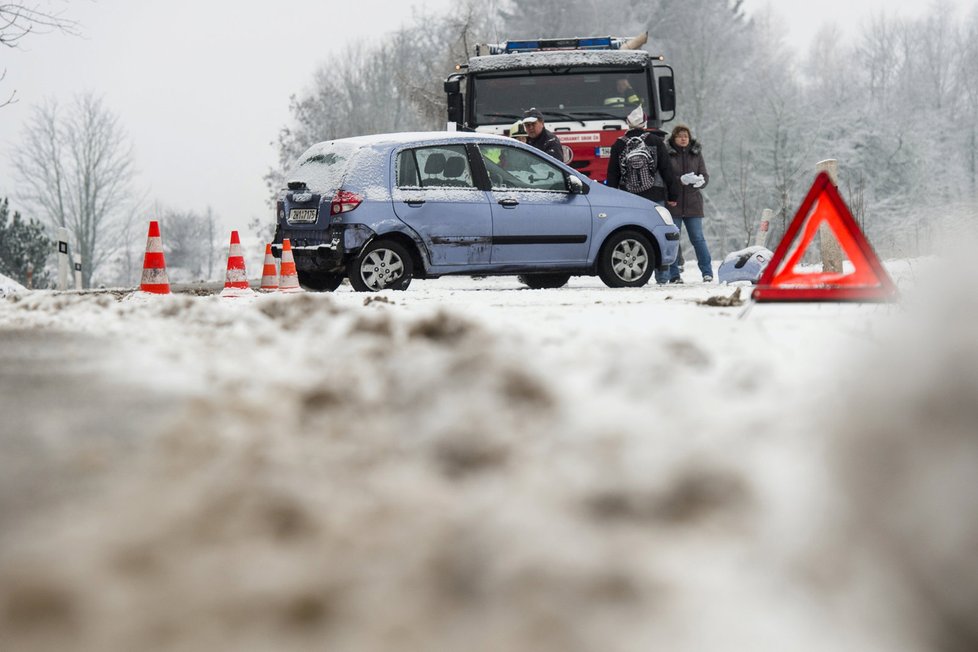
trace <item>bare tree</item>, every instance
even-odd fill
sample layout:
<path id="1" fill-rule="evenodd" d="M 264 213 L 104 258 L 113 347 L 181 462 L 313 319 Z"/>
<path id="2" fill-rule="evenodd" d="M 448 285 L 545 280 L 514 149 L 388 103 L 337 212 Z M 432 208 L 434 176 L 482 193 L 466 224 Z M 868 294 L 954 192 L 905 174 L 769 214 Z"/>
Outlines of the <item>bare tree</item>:
<path id="1" fill-rule="evenodd" d="M 88 93 L 76 97 L 73 103 L 63 112 L 56 101 L 50 100 L 35 108 L 25 130 L 23 140 L 13 153 L 13 163 L 20 177 L 22 198 L 32 202 L 52 227 L 65 227 L 74 232 L 83 260 L 91 262 L 83 270 L 83 283 L 88 287 L 95 271 L 121 245 L 118 236 L 120 217 L 131 205 L 131 184 L 134 174 L 132 148 L 117 117 L 106 108 L 100 98 Z"/>
<path id="2" fill-rule="evenodd" d="M 12 48 L 17 47 L 23 39 L 29 35 L 55 31 L 72 34 L 77 34 L 78 23 L 64 17 L 63 12 L 54 10 L 51 2 L 13 3 L 0 3 L 0 48 L 5 47 Z M 11 91 L 7 98 L 0 101 L 0 108 L 15 101 L 16 91 Z M 6 77 L 6 69 L 0 71 L 0 83 Z"/>
<path id="3" fill-rule="evenodd" d="M 678 87 L 678 117 L 706 139 L 717 142 L 732 116 L 730 111 L 725 110 L 733 92 L 736 78 L 731 69 L 731 61 L 743 61 L 750 53 L 750 30 L 742 9 L 743 0 L 664 0 L 661 5 L 662 20 L 656 42 L 662 42 L 681 82 Z"/>
<path id="4" fill-rule="evenodd" d="M 885 110 L 889 108 L 895 78 L 901 66 L 900 51 L 897 45 L 899 28 L 895 20 L 882 13 L 872 17 L 862 31 L 857 51 L 857 63 L 864 74 L 871 101 L 876 110 Z"/>
<path id="5" fill-rule="evenodd" d="M 485 40 L 489 27 L 488 7 L 494 6 L 495 0 L 485 3 L 467 0 L 449 17 L 418 13 L 411 24 L 385 37 L 381 44 L 360 43 L 325 61 L 315 75 L 310 88 L 290 98 L 291 122 L 280 131 L 278 140 L 279 164 L 264 177 L 271 195 L 282 187 L 284 173 L 307 147 L 319 141 L 364 134 L 437 128 L 445 122 L 445 98 L 441 83 L 456 63 L 464 60 L 477 40 Z"/>
<path id="6" fill-rule="evenodd" d="M 189 281 L 210 280 L 213 274 L 216 225 L 212 209 L 208 208 L 203 216 L 193 211 L 166 210 L 160 213 L 165 229 L 166 260 L 172 280 L 185 280 Z"/>
<path id="7" fill-rule="evenodd" d="M 967 24 L 967 29 L 963 44 L 963 51 L 959 63 L 959 77 L 965 104 L 965 114 L 966 126 L 964 135 L 966 143 L 966 162 L 968 174 L 968 187 L 971 201 L 978 201 L 978 8 L 974 8 Z"/>

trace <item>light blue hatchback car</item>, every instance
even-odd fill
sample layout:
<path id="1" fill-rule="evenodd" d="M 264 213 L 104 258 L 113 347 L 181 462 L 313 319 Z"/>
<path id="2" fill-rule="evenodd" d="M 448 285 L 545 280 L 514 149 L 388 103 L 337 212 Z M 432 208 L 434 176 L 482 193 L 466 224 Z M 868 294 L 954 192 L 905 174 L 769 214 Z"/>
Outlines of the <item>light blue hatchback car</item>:
<path id="1" fill-rule="evenodd" d="M 666 269 L 678 255 L 679 233 L 667 209 L 646 199 L 598 184 L 555 159 L 513 139 L 486 134 L 456 132 L 392 133 L 318 143 L 300 156 L 277 199 L 277 226 L 272 250 L 279 256 L 283 239 L 290 239 L 300 283 L 308 289 L 333 291 L 347 276 L 355 290 L 406 289 L 413 278 L 434 278 L 445 275 L 516 275 L 531 288 L 560 288 L 574 275 L 597 275 L 610 287 L 639 287 L 646 284 L 656 269 Z"/>

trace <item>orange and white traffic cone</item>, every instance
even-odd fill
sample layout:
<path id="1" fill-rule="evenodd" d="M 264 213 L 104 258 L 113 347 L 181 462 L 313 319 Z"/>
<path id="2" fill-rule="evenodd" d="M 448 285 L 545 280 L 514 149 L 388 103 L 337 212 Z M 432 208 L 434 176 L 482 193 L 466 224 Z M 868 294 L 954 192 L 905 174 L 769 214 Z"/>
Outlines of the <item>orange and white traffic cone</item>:
<path id="1" fill-rule="evenodd" d="M 278 274 L 274 257 L 271 248 L 271 244 L 266 244 L 264 262 L 260 290 L 264 292 L 272 292 L 278 290 Z"/>
<path id="2" fill-rule="evenodd" d="M 160 230 L 158 221 L 150 221 L 148 236 L 141 282 L 140 291 L 155 294 L 170 294 L 170 287 L 167 274 Z"/>
<path id="3" fill-rule="evenodd" d="M 289 239 L 284 239 L 281 259 L 279 283 L 279 292 L 288 292 L 292 293 L 305 291 L 300 286 L 298 280 L 297 272 L 291 247 L 291 243 Z"/>
<path id="4" fill-rule="evenodd" d="M 252 294 L 247 278 L 246 269 L 238 232 L 232 230 L 230 242 L 225 285 L 221 293 L 221 297 L 238 297 Z"/>

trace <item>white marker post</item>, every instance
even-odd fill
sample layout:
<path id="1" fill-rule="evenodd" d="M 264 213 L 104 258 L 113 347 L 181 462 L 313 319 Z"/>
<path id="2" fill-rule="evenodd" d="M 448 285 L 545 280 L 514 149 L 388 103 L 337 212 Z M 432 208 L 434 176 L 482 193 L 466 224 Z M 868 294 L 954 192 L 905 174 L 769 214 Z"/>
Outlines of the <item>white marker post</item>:
<path id="1" fill-rule="evenodd" d="M 72 254 L 73 259 L 75 287 L 76 290 L 83 290 L 82 265 L 82 258 L 80 254 Z"/>
<path id="2" fill-rule="evenodd" d="M 68 286 L 69 271 L 68 242 L 69 237 L 67 228 L 61 227 L 57 229 L 58 245 L 58 265 L 59 269 L 58 280 L 58 289 L 62 291 L 67 290 Z"/>

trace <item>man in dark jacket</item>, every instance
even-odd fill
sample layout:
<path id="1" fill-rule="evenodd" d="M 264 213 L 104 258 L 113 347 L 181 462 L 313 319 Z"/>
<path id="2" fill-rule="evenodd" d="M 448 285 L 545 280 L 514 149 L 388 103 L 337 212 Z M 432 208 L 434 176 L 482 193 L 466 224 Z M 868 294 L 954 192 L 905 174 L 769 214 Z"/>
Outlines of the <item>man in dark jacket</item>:
<path id="1" fill-rule="evenodd" d="M 553 133 L 546 129 L 542 113 L 537 108 L 532 108 L 524 112 L 522 122 L 527 134 L 526 143 L 548 154 L 557 160 L 563 162 L 563 148 L 559 140 Z"/>
<path id="2" fill-rule="evenodd" d="M 647 190 L 635 193 L 650 200 L 670 206 L 675 206 L 679 196 L 680 186 L 670 161 L 668 151 L 662 138 L 646 130 L 647 118 L 641 106 L 627 116 L 626 121 L 630 130 L 615 142 L 611 149 L 607 177 L 607 186 L 628 191 L 623 176 L 622 159 L 629 138 L 642 137 L 654 158 L 655 184 Z"/>

